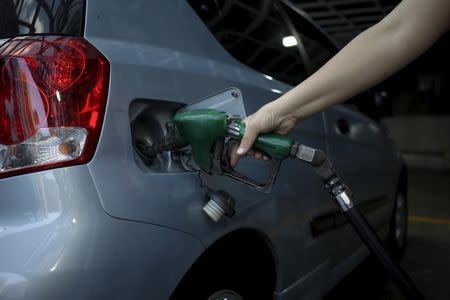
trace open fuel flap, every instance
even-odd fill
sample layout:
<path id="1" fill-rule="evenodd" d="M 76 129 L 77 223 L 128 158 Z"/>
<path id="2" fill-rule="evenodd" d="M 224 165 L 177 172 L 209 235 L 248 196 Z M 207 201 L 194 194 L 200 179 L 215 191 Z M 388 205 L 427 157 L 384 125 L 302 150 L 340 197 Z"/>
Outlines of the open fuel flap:
<path id="1" fill-rule="evenodd" d="M 241 92 L 236 88 L 230 88 L 199 100 L 187 105 L 183 103 L 172 101 L 166 101 L 147 99 L 136 99 L 130 104 L 129 113 L 131 128 L 133 146 L 135 151 L 135 157 L 139 166 L 145 170 L 158 173 L 163 173 L 193 171 L 196 169 L 191 157 L 189 148 L 182 149 L 174 151 L 164 151 L 153 157 L 145 156 L 142 150 L 152 146 L 164 139 L 168 130 L 171 130 L 169 124 L 175 114 L 180 111 L 210 108 L 220 110 L 225 112 L 230 116 L 245 118 L 246 115 Z"/>

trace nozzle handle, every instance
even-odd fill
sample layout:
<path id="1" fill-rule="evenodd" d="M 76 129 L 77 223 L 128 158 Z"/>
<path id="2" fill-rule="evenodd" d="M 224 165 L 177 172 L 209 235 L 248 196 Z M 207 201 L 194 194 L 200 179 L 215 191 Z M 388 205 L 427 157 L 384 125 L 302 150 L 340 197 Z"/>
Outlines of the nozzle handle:
<path id="1" fill-rule="evenodd" d="M 268 133 L 259 135 L 252 147 L 265 153 L 274 159 L 283 159 L 289 156 L 294 140 L 287 136 L 282 135 L 274 133 Z M 239 136 L 235 138 L 239 139 L 237 140 L 242 140 L 243 136 L 245 132 L 245 123 L 239 123 Z"/>

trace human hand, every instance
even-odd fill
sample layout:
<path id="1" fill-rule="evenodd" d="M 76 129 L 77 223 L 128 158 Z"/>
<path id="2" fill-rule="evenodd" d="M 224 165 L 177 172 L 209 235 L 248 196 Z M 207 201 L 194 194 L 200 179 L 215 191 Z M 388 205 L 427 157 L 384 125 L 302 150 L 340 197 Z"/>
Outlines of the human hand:
<path id="1" fill-rule="evenodd" d="M 244 135 L 240 143 L 239 148 L 236 144 L 232 149 L 230 159 L 230 163 L 232 167 L 236 166 L 240 158 L 244 156 L 253 156 L 257 159 L 262 160 L 267 160 L 270 158 L 265 154 L 251 148 L 259 134 L 273 132 L 284 135 L 288 134 L 291 129 L 298 123 L 294 117 L 290 117 L 282 116 L 274 103 L 272 102 L 262 107 L 255 113 L 247 117 L 244 121 L 246 128 Z"/>

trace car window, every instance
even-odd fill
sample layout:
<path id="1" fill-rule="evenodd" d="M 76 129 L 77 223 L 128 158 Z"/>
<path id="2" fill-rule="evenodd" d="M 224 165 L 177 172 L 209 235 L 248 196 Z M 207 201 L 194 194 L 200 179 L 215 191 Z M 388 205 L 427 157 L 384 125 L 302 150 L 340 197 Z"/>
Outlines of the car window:
<path id="1" fill-rule="evenodd" d="M 83 22 L 84 0 L 0 0 L 0 39 L 20 35 L 43 34 L 59 34 L 81 36 L 83 29 Z"/>
<path id="2" fill-rule="evenodd" d="M 295 5 L 281 1 L 280 3 L 280 7 L 285 13 L 287 18 L 289 18 L 295 31 L 296 31 L 299 37 L 309 59 L 310 72 L 314 72 L 327 62 L 338 50 L 336 44 L 320 28 L 316 26 L 306 13 L 297 8 Z"/>
<path id="3" fill-rule="evenodd" d="M 294 45 L 287 47 L 283 45 L 283 38 L 290 37 L 291 33 L 275 8 L 272 1 L 220 0 L 188 0 L 191 6 L 221 44 L 228 52 L 240 62 L 253 69 L 284 82 L 294 85 L 299 83 L 307 77 L 305 66 L 298 52 L 298 48 Z"/>
<path id="4" fill-rule="evenodd" d="M 316 40 L 304 34 L 300 33 L 301 39 L 309 58 L 312 69 L 311 71 L 313 72 L 317 70 L 325 64 L 333 56 L 332 52 L 319 42 Z"/>
<path id="5" fill-rule="evenodd" d="M 337 53 L 338 49 L 333 41 L 327 36 L 317 27 L 298 15 L 298 13 L 294 11 L 287 6 L 285 6 L 287 15 L 290 18 L 295 29 L 299 35 L 302 43 L 309 58 L 311 72 L 315 71 L 321 67 Z M 365 91 L 343 102 L 344 106 L 352 110 L 362 113 L 376 121 L 378 121 L 380 117 L 380 112 L 379 103 L 383 102 L 382 96 L 378 95 L 372 91 Z"/>

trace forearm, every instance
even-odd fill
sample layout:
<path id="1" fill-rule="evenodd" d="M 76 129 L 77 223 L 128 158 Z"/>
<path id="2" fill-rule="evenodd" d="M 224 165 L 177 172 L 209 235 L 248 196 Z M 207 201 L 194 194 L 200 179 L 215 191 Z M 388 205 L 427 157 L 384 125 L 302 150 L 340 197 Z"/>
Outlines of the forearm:
<path id="1" fill-rule="evenodd" d="M 308 116 L 347 99 L 376 84 L 401 68 L 409 61 L 402 50 L 391 44 L 395 44 L 394 38 L 385 30 L 374 27 L 362 33 L 352 41 L 320 69 L 310 77 L 279 99 L 277 103 L 282 109 L 284 114 L 294 113 L 294 119 L 301 120 Z"/>
<path id="2" fill-rule="evenodd" d="M 399 12 L 394 11 L 392 16 L 372 27 L 359 35 L 313 75 L 271 104 L 285 117 L 291 117 L 299 121 L 312 114 L 321 111 L 330 106 L 344 101 L 361 92 L 375 85 L 399 70 L 427 49 L 441 34 L 445 30 L 427 30 L 426 25 L 422 28 L 415 22 L 395 15 L 402 14 L 402 7 Z M 408 8 L 413 14 L 407 18 L 414 17 L 415 0 L 409 0 L 414 9 Z M 446 26 L 439 23 L 439 29 Z M 418 11 L 419 16 L 424 12 Z M 421 29 L 425 32 L 417 32 Z"/>

